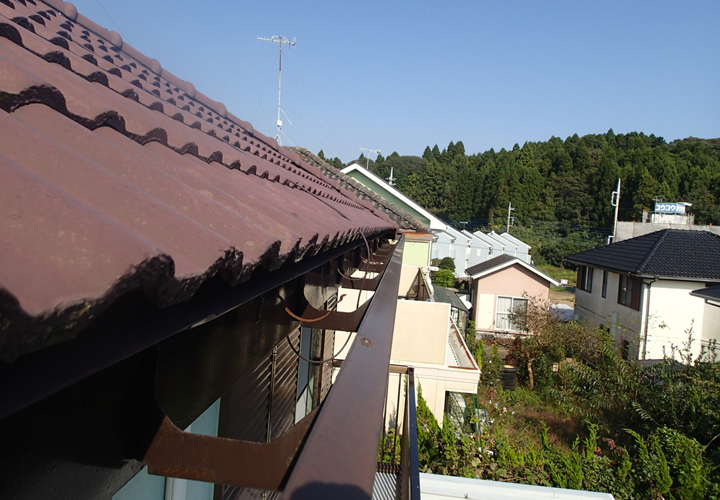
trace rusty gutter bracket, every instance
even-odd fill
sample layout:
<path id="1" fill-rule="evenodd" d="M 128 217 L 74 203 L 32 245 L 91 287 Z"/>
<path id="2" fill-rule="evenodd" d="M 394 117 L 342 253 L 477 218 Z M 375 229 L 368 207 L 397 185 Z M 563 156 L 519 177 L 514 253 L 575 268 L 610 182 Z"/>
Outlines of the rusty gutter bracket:
<path id="1" fill-rule="evenodd" d="M 302 326 L 330 330 L 336 330 L 350 332 L 357 332 L 360 324 L 370 304 L 372 299 L 369 299 L 354 311 L 349 312 L 325 311 L 314 308 L 309 302 L 301 318 L 291 314 L 295 318 L 300 320 Z"/>
<path id="2" fill-rule="evenodd" d="M 390 357 L 404 242 L 404 237 L 397 246 L 387 269 L 359 328 L 357 335 L 334 385 L 329 393 L 285 486 L 283 498 L 292 500 L 341 498 L 351 500 L 372 498 L 380 436 L 384 425 L 382 420 Z"/>
<path id="3" fill-rule="evenodd" d="M 356 278 L 350 279 L 344 276 L 340 280 L 340 286 L 347 289 L 359 290 L 376 291 L 381 280 L 383 275 L 379 275 L 375 277 L 363 280 L 360 278 Z"/>
<path id="4" fill-rule="evenodd" d="M 147 466 L 150 474 L 202 481 L 239 487 L 247 487 L 268 490 L 280 490 L 286 477 L 287 473 L 316 417 L 318 408 L 309 414 L 283 435 L 267 443 L 258 443 L 189 433 L 181 430 L 165 417 L 143 459 Z"/>

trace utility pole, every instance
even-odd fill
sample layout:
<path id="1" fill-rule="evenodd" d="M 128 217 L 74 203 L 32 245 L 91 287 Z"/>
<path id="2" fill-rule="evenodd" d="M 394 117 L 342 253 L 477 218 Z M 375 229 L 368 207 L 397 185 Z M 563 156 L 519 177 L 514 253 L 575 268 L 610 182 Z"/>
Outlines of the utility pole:
<path id="1" fill-rule="evenodd" d="M 280 134 L 282 123 L 280 115 L 281 111 L 281 82 L 282 60 L 282 47 L 284 43 L 295 48 L 296 43 L 294 38 L 291 42 L 289 39 L 282 36 L 272 36 L 271 38 L 257 37 L 257 41 L 266 41 L 279 44 L 279 74 L 278 97 L 277 133 L 275 138 L 278 144 L 282 145 Z"/>
<path id="2" fill-rule="evenodd" d="M 393 175 L 394 169 L 395 168 L 391 166 L 390 178 L 389 176 L 388 181 L 388 182 L 391 187 L 394 186 L 394 181 L 396 180 Z"/>
<path id="3" fill-rule="evenodd" d="M 615 207 L 614 218 L 614 225 L 613 230 L 612 243 L 616 242 L 617 230 L 618 213 L 619 207 L 619 203 L 621 188 L 621 180 L 619 177 L 617 185 L 617 190 L 612 192 L 611 197 L 611 205 Z"/>
<path id="4" fill-rule="evenodd" d="M 362 151 L 366 151 L 368 153 L 366 165 L 366 169 L 369 169 L 369 154 L 371 153 L 380 154 L 381 151 L 379 150 L 373 150 L 360 147 L 362 148 L 358 148 Z"/>
<path id="5" fill-rule="evenodd" d="M 514 209 L 514 207 L 513 209 L 510 201 L 509 203 L 508 211 L 507 224 L 507 233 L 510 234 L 511 221 L 514 222 L 514 217 L 511 217 L 511 213 Z"/>

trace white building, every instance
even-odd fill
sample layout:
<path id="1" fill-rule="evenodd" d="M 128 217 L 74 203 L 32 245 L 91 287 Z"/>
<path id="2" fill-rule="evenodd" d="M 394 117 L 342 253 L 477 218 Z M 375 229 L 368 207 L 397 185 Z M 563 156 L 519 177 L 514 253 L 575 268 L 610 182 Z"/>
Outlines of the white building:
<path id="1" fill-rule="evenodd" d="M 701 345 L 720 338 L 720 317 L 712 304 L 706 304 L 702 296 L 696 296 L 700 289 L 720 283 L 720 236 L 706 231 L 692 231 L 667 229 L 569 256 L 567 260 L 579 266 L 576 293 L 576 317 L 608 329 L 618 342 L 624 354 L 633 359 L 658 359 L 669 353 L 671 346 L 681 347 L 688 342 L 688 334 L 692 333 L 693 342 L 690 347 L 694 356 L 700 353 Z"/>

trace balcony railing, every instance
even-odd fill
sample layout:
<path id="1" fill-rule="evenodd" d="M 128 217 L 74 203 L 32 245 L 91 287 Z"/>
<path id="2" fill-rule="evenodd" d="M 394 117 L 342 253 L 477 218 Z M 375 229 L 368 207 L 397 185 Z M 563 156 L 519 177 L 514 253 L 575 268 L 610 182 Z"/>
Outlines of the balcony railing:
<path id="1" fill-rule="evenodd" d="M 392 395 L 396 400 L 394 415 L 388 415 L 388 409 L 392 407 L 387 400 L 382 438 L 380 444 L 378 465 L 373 495 L 373 500 L 419 500 L 420 496 L 419 483 L 419 472 L 417 438 L 416 403 L 416 393 L 414 371 L 413 367 L 398 365 L 391 365 L 389 373 L 398 375 L 397 394 Z M 386 398 L 390 397 L 390 387 L 389 385 Z M 389 384 L 394 382 L 391 376 Z M 401 399 L 403 400 L 401 413 Z"/>

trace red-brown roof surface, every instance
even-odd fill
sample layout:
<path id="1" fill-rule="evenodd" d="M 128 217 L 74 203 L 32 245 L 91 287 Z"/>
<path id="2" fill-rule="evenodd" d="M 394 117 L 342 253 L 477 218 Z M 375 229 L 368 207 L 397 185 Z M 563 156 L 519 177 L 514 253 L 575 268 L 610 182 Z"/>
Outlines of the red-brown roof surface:
<path id="1" fill-rule="evenodd" d="M 298 260 L 364 236 L 371 237 L 396 229 L 394 222 L 300 159 L 205 96 L 123 42 L 119 34 L 108 31 L 80 15 L 71 4 L 57 0 L 0 0 L 0 357 L 8 359 L 61 338 L 57 332 L 98 313 L 122 293 L 137 288 L 153 289 L 161 306 L 187 300 L 207 278 L 220 273 L 233 284 L 246 280 L 259 266 L 271 271 L 291 259 Z"/>

